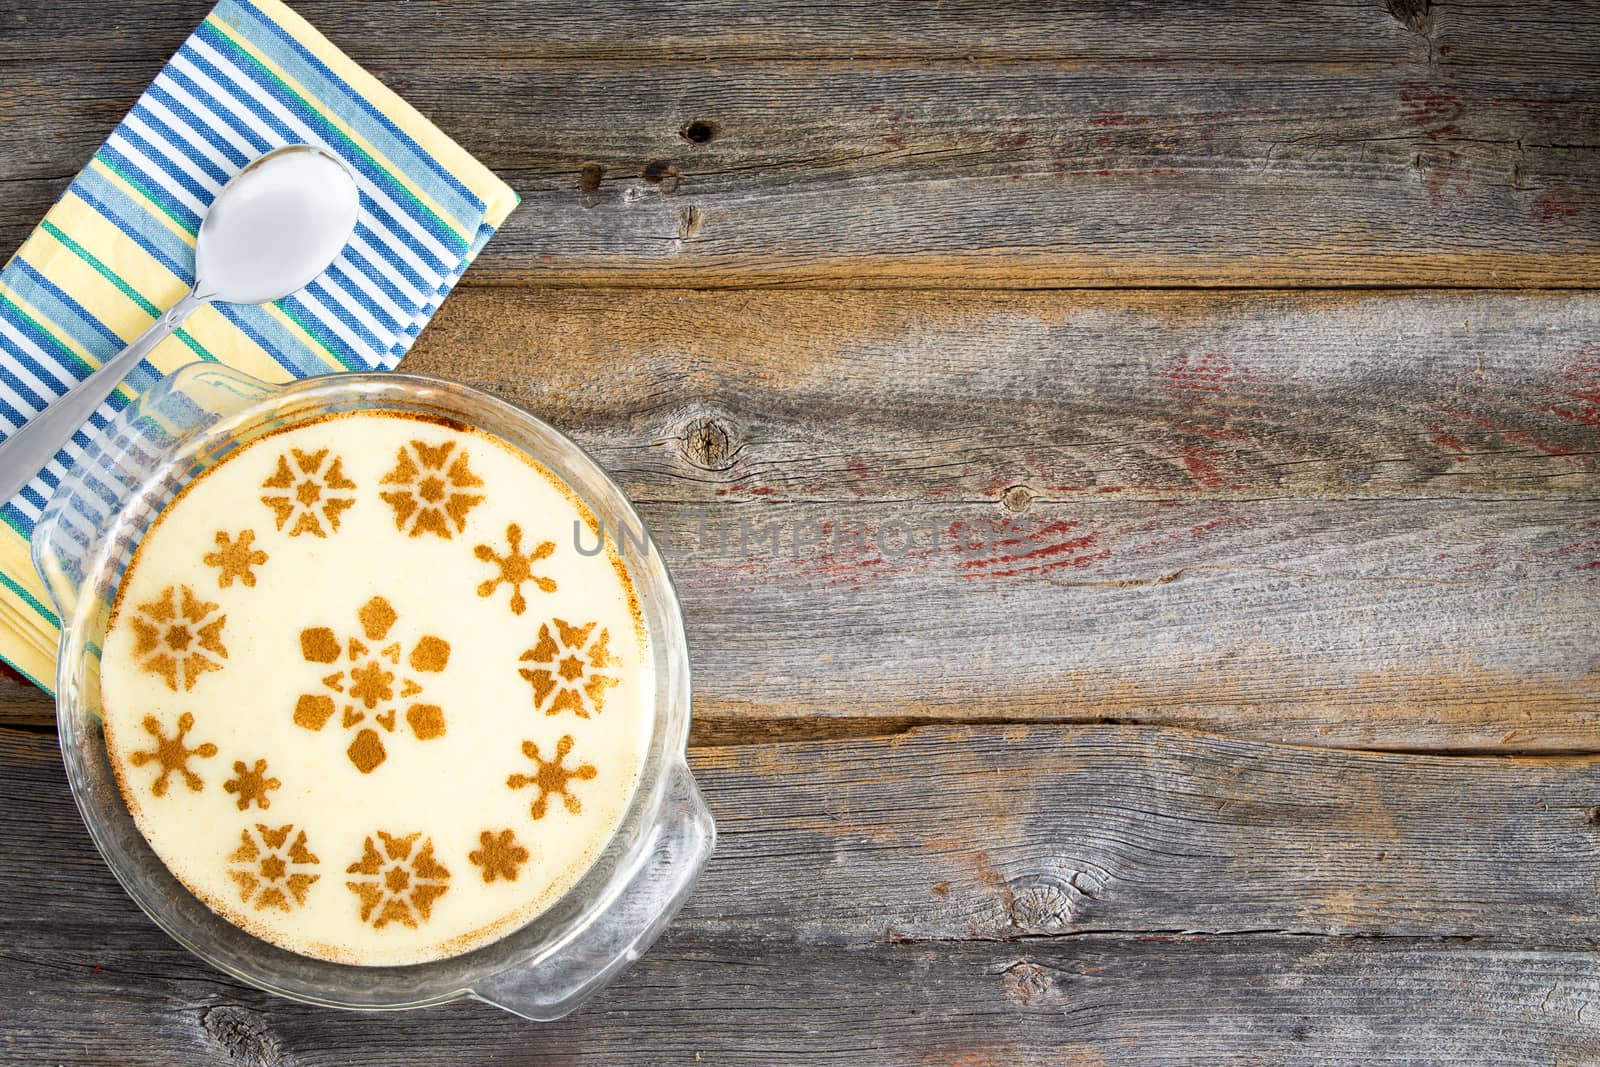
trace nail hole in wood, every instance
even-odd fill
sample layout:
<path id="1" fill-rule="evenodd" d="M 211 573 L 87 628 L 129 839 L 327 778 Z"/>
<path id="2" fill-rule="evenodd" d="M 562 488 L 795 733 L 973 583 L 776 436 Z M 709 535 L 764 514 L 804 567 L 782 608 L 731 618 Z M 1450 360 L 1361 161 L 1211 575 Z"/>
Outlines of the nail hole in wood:
<path id="1" fill-rule="evenodd" d="M 670 194 L 677 191 L 681 183 L 679 170 L 668 161 L 653 161 L 646 166 L 642 172 L 641 177 L 647 182 L 658 187 L 664 194 Z"/>
<path id="2" fill-rule="evenodd" d="M 720 128 L 713 122 L 701 120 L 691 122 L 680 130 L 680 136 L 691 143 L 701 145 L 709 143 L 720 133 Z"/>

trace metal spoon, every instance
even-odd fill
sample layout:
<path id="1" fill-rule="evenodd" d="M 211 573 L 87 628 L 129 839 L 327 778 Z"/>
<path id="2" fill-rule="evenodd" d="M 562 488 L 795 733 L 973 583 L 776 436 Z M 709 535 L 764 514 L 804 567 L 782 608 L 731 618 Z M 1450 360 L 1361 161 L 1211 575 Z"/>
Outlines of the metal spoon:
<path id="1" fill-rule="evenodd" d="M 354 179 L 341 160 L 318 147 L 295 144 L 272 151 L 251 162 L 225 185 L 210 207 L 197 233 L 195 281 L 191 290 L 122 350 L 0 444 L 0 504 L 13 498 L 63 448 L 134 367 L 196 310 L 215 300 L 240 304 L 268 303 L 302 289 L 324 271 L 340 253 L 354 232 L 360 200 Z"/>

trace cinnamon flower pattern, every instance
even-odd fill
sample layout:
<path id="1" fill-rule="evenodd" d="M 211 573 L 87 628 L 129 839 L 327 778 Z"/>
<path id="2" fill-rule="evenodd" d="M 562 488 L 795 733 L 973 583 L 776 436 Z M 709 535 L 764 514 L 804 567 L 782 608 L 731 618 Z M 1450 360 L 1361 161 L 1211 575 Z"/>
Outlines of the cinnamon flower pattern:
<path id="1" fill-rule="evenodd" d="M 572 735 L 564 735 L 559 739 L 553 759 L 546 760 L 541 757 L 539 747 L 529 739 L 522 743 L 522 751 L 535 765 L 534 775 L 512 774 L 507 778 L 507 787 L 514 790 L 533 785 L 539 792 L 530 805 L 530 815 L 534 820 L 542 819 L 547 812 L 549 797 L 559 796 L 566 809 L 573 814 L 581 813 L 581 801 L 569 791 L 571 781 L 593 780 L 597 775 L 597 769 L 589 764 L 580 764 L 572 768 L 563 766 L 575 743 Z"/>
<path id="2" fill-rule="evenodd" d="M 257 581 L 253 568 L 267 562 L 269 554 L 253 546 L 255 535 L 253 530 L 246 529 L 235 538 L 230 538 L 226 531 L 217 531 L 214 540 L 217 547 L 216 551 L 204 555 L 201 560 L 205 565 L 219 568 L 218 588 L 229 588 L 237 578 L 245 587 L 254 587 Z"/>
<path id="3" fill-rule="evenodd" d="M 450 440 L 436 446 L 415 439 L 398 450 L 396 466 L 381 479 L 381 484 L 398 487 L 380 494 L 381 498 L 393 508 L 397 530 L 412 537 L 431 533 L 448 540 L 465 528 L 467 512 L 485 499 L 483 495 L 464 491 L 482 487 L 484 482 L 470 470 L 467 451 L 463 450 L 454 455 L 457 442 Z"/>
<path id="4" fill-rule="evenodd" d="M 519 670 L 519 674 L 532 685 L 535 707 L 550 716 L 568 710 L 585 719 L 602 710 L 606 691 L 618 683 L 618 678 L 608 670 L 620 665 L 608 649 L 609 631 L 593 622 L 578 627 L 558 618 L 541 625 L 538 642 L 520 656 L 520 661 L 531 665 Z"/>
<path id="5" fill-rule="evenodd" d="M 233 766 L 235 777 L 225 781 L 223 787 L 226 792 L 236 795 L 237 808 L 241 811 L 247 810 L 253 802 L 260 809 L 269 808 L 271 802 L 268 793 L 281 787 L 279 778 L 268 776 L 266 759 L 256 759 L 252 768 L 241 760 L 234 761 Z"/>
<path id="6" fill-rule="evenodd" d="M 467 854 L 469 861 L 480 868 L 484 883 L 493 883 L 498 877 L 508 881 L 516 881 L 520 867 L 530 858 L 530 852 L 517 841 L 511 828 L 497 833 L 485 829 L 480 834 L 480 848 Z"/>
<path id="7" fill-rule="evenodd" d="M 200 600 L 188 585 L 166 587 L 154 600 L 139 605 L 129 620 L 135 635 L 133 654 L 145 671 L 160 676 L 173 692 L 191 690 L 200 674 L 220 669 L 228 654 L 221 637 L 226 620 L 218 604 Z"/>
<path id="8" fill-rule="evenodd" d="M 529 582 L 544 593 L 556 592 L 557 585 L 554 579 L 534 574 L 532 565 L 552 555 L 556 546 L 552 541 L 542 541 L 525 555 L 521 547 L 522 531 L 519 525 L 512 523 L 507 526 L 508 549 L 502 555 L 486 543 L 478 545 L 474 551 L 478 559 L 495 564 L 498 572 L 495 576 L 481 583 L 477 594 L 484 598 L 490 597 L 502 583 L 512 590 L 509 606 L 514 615 L 522 615 L 528 604 L 521 588 Z"/>
<path id="9" fill-rule="evenodd" d="M 380 930 L 391 921 L 413 928 L 429 918 L 434 902 L 447 891 L 450 872 L 435 859 L 432 839 L 425 840 L 419 850 L 416 845 L 420 832 L 401 837 L 377 830 L 376 835 L 381 841 L 381 849 L 370 834 L 365 838 L 363 858 L 347 867 L 347 874 L 355 876 L 346 886 L 359 898 L 361 920 Z"/>
<path id="10" fill-rule="evenodd" d="M 304 904 L 308 890 L 321 876 L 313 869 L 321 861 L 308 850 L 306 832 L 301 829 L 290 843 L 289 835 L 296 830 L 293 823 L 274 828 L 258 823 L 253 830 L 240 830 L 240 846 L 228 856 L 228 874 L 239 887 L 241 903 L 250 904 L 258 911 L 273 908 L 286 912 Z"/>
<path id="11" fill-rule="evenodd" d="M 218 747 L 209 741 L 193 747 L 186 745 L 186 737 L 195 724 L 193 713 L 185 712 L 178 719 L 176 732 L 169 738 L 155 716 L 146 715 L 141 726 L 155 741 L 151 750 L 136 750 L 130 753 L 129 760 L 136 767 L 153 762 L 159 765 L 160 770 L 151 787 L 152 794 L 157 797 L 164 796 L 168 790 L 170 776 L 176 773 L 193 793 L 203 790 L 204 781 L 187 765 L 192 757 L 209 758 L 217 755 Z"/>
<path id="12" fill-rule="evenodd" d="M 444 712 L 438 705 L 415 701 L 424 691 L 420 675 L 444 671 L 450 657 L 450 644 L 438 636 L 424 635 L 407 651 L 399 641 L 384 643 L 399 616 L 386 598 L 376 595 L 357 612 L 362 636 L 339 637 L 330 627 L 302 629 L 300 640 L 303 657 L 308 663 L 344 666 L 321 678 L 322 692 L 301 694 L 294 712 L 294 723 L 306 729 L 320 732 L 338 710 L 341 730 L 356 731 L 346 753 L 361 773 L 370 773 L 388 758 L 382 735 L 400 733 L 400 712 L 404 705 L 404 725 L 418 740 L 427 741 L 444 735 L 446 728 Z"/>
<path id="13" fill-rule="evenodd" d="M 330 460 L 330 450 L 325 448 L 310 452 L 290 448 L 289 452 L 279 456 L 275 472 L 262 483 L 262 489 L 274 490 L 259 499 L 273 511 L 278 532 L 287 529 L 290 537 L 309 534 L 324 539 L 330 530 L 337 532 L 341 514 L 355 503 L 354 491 L 358 485 L 343 474 L 342 458 L 334 455 Z"/>

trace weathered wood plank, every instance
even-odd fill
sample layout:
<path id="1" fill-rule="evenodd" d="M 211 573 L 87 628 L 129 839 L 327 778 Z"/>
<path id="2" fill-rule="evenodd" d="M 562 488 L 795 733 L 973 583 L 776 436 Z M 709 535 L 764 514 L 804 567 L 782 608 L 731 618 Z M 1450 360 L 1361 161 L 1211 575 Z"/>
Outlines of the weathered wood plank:
<path id="1" fill-rule="evenodd" d="M 1175 5 L 1160 13 L 1113 0 L 1042 4 L 1031 0 L 951 0 L 917 5 L 915 13 L 864 1 L 806 7 L 769 0 L 699 0 L 691 5 L 650 0 L 602 0 L 580 8 L 560 0 L 523 0 L 513 7 L 493 0 L 411 0 L 403 5 L 301 0 L 294 8 L 361 63 L 414 62 L 422 54 L 498 60 L 561 58 L 604 60 L 900 59 L 1042 60 L 1383 63 L 1406 59 L 1465 64 L 1526 65 L 1558 70 L 1593 70 L 1592 13 L 1583 3 L 1533 10 L 1517 1 L 1285 5 L 1266 0 L 1233 0 Z M 14 4 L 0 12 L 0 59 L 163 60 L 211 6 L 206 0 L 126 0 L 110 11 L 90 0 Z"/>
<path id="2" fill-rule="evenodd" d="M 447 302 L 408 358 L 405 369 L 465 380 L 525 405 L 578 436 L 641 499 L 687 502 L 881 500 L 998 501 L 1009 487 L 1024 486 L 1030 499 L 1079 503 L 1087 496 L 1165 500 L 1600 496 L 1600 295 L 1472 292 L 1189 294 L 593 291 L 465 290 Z"/>
<path id="3" fill-rule="evenodd" d="M 1363 943 L 1300 938 L 1083 940 L 1016 947 L 977 944 L 881 946 L 860 952 L 751 943 L 702 945 L 672 934 L 585 1009 L 560 1023 L 534 1026 L 482 1005 L 459 1004 L 413 1016 L 356 1016 L 292 1005 L 231 984 L 191 963 L 182 950 L 150 927 L 104 945 L 17 946 L 4 949 L 9 980 L 0 989 L 6 1016 L 0 1040 L 9 1064 L 108 1063 L 129 1067 L 205 1063 L 258 1067 L 334 1067 L 352 1062 L 409 1067 L 420 1062 L 548 1064 L 817 1064 L 996 1067 L 1152 1067 L 1206 1063 L 1356 1067 L 1429 1065 L 1575 1067 L 1600 1055 L 1593 1005 L 1600 992 L 1600 970 L 1592 952 L 1494 949 L 1471 945 Z"/>
<path id="4" fill-rule="evenodd" d="M 650 517 L 673 536 L 670 559 L 685 594 L 701 722 L 749 730 L 755 721 L 956 719 L 1163 722 L 1264 739 L 1356 747 L 1592 751 L 1600 700 L 1599 625 L 1592 569 L 1573 555 L 1592 551 L 1597 528 L 1594 504 L 1480 503 L 1472 506 L 1265 503 L 1222 507 L 1106 504 L 1033 510 L 1002 526 L 988 508 L 891 505 L 755 506 L 710 529 L 727 535 L 722 546 L 696 539 L 703 512 L 652 507 Z M 734 522 L 782 538 L 778 549 L 755 537 L 743 546 Z M 906 532 L 916 547 L 899 556 Z"/>
<path id="5" fill-rule="evenodd" d="M 706 942 L 768 941 L 855 948 L 886 944 L 1161 932 L 1480 939 L 1553 948 L 1589 948 L 1600 936 L 1596 803 L 1600 765 L 1594 758 L 1418 757 L 1305 749 L 1148 728 L 987 726 L 914 730 L 894 737 L 694 748 L 690 757 L 720 827 L 718 854 L 675 928 Z M 21 814 L 0 851 L 0 919 L 30 937 L 57 936 L 41 929 L 129 926 L 121 890 L 99 862 L 70 799 L 51 735 L 0 729 L 0 797 Z"/>
<path id="6" fill-rule="evenodd" d="M 726 60 L 463 57 L 450 47 L 431 52 L 406 39 L 406 59 L 380 65 L 393 85 L 515 184 L 527 201 L 473 269 L 474 280 L 564 284 L 1036 286 L 1225 285 L 1600 285 L 1600 70 L 1495 45 L 1500 28 L 1515 42 L 1523 14 L 1440 19 L 1419 36 L 1374 5 L 1324 16 L 1374 24 L 1381 61 L 1359 63 L 1315 33 L 1288 62 L 1279 50 L 1252 61 L 1249 49 L 1299 8 L 1252 23 L 1241 45 L 1222 20 L 1206 23 L 1237 57 L 1197 63 L 1158 49 L 1068 61 L 1013 59 Z M 0 64 L 0 99 L 12 101 L 0 131 L 0 179 L 61 179 L 75 170 L 150 76 L 155 60 L 85 65 L 67 87 L 54 57 Z M 1559 17 L 1563 49 L 1600 44 L 1600 14 L 1572 6 Z M 0 225 L 0 247 L 15 246 L 35 220 L 17 213 Z M 435 9 L 438 35 L 455 32 L 470 15 Z M 837 22 L 838 42 L 854 42 L 849 18 Z M 1061 14 L 1052 32 L 1067 40 L 1073 19 Z M 867 15 L 887 29 L 912 16 Z"/>
<path id="7" fill-rule="evenodd" d="M 914 14 L 872 3 L 837 3 L 821 7 L 733 0 L 699 0 L 692 4 L 617 0 L 580 7 L 557 0 L 535 0 L 511 6 L 491 0 L 412 0 L 404 5 L 302 0 L 294 8 L 360 62 L 413 61 L 420 55 L 448 54 L 481 59 L 580 58 L 605 60 L 827 58 L 835 59 L 1046 58 L 1058 59 L 1191 58 L 1264 61 L 1313 57 L 1329 62 L 1392 61 L 1426 47 L 1417 27 L 1375 5 L 1324 5 L 1296 10 L 1265 0 L 1189 5 L 1182 18 L 1158 18 L 1114 0 L 1064 4 L 968 0 L 918 5 Z M 55 0 L 49 3 L 15 4 L 0 13 L 0 60 L 64 56 L 100 60 L 165 59 L 209 8 L 207 0 L 127 0 L 111 12 L 89 0 Z M 1429 21 L 1465 28 L 1504 16 L 1504 4 L 1483 10 L 1457 9 Z M 1570 39 L 1543 34 L 1531 44 L 1575 54 Z M 1582 29 L 1583 18 L 1552 14 L 1556 25 Z"/>
<path id="8" fill-rule="evenodd" d="M 1333 513 L 1323 503 L 1263 502 L 1219 505 L 1107 504 L 1034 508 L 1004 524 L 993 506 L 872 504 L 742 505 L 719 510 L 652 505 L 645 512 L 664 538 L 686 610 L 695 671 L 696 738 L 734 740 L 771 734 L 879 732 L 919 721 L 1139 722 L 1178 725 L 1240 736 L 1327 746 L 1528 752 L 1594 750 L 1600 698 L 1600 618 L 1589 559 L 1598 530 L 1594 503 L 1347 504 Z M 0 715 L 48 723 L 49 702 L 22 695 L 0 704 Z M 906 531 L 916 547 L 898 555 Z"/>
<path id="9" fill-rule="evenodd" d="M 1197 1063 L 1250 1055 L 1270 1063 L 1580 1063 L 1600 1053 L 1592 1007 L 1600 981 L 1591 941 L 1597 931 L 1595 826 L 1585 810 L 1600 783 L 1596 760 L 1451 759 L 1329 753 L 1146 730 L 988 729 L 914 732 L 898 738 L 695 750 L 693 760 L 721 825 L 720 851 L 672 932 L 620 983 L 573 1020 L 536 1030 L 481 1007 L 457 1006 L 396 1022 L 298 1008 L 239 987 L 191 958 L 140 916 L 98 861 L 71 805 L 49 735 L 0 731 L 0 810 L 24 814 L 0 840 L 0 1009 L 7 1062 L 222 1062 L 303 1065 L 347 1062 L 485 1061 L 514 1053 L 520 1062 L 681 1062 L 765 1063 L 800 1053 L 828 1063 Z"/>
<path id="10" fill-rule="evenodd" d="M 1595 606 L 1600 304 L 1587 296 L 1434 293 L 1345 297 L 1269 294 L 1190 299 L 1161 294 L 466 293 L 447 306 L 406 366 L 465 379 L 521 402 L 577 435 L 624 483 L 665 538 L 689 611 L 702 724 L 855 715 L 1122 718 L 1309 743 L 1417 747 L 1591 748 L 1600 700 L 1600 613 Z"/>
<path id="11" fill-rule="evenodd" d="M 459 293 L 424 337 L 407 368 L 455 376 L 522 403 L 576 436 L 623 482 L 663 540 L 685 603 L 696 671 L 697 738 L 708 741 L 795 731 L 839 733 L 950 719 L 1146 722 L 1318 745 L 1518 751 L 1593 750 L 1599 701 L 1600 367 L 1600 302 L 1591 296 L 1488 293 L 1323 297 L 1276 293 L 1175 299 L 1158 295 L 478 292 Z M 48 702 L 20 694 L 0 700 L 9 721 L 48 722 Z"/>

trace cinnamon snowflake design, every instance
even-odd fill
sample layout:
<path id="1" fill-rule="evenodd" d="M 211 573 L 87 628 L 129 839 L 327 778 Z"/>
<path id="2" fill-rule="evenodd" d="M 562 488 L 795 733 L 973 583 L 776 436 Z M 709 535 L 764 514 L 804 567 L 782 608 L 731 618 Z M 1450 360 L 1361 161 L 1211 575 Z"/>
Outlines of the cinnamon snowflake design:
<path id="1" fill-rule="evenodd" d="M 435 446 L 414 440 L 398 449 L 396 466 L 381 479 L 381 484 L 401 487 L 393 490 L 381 492 L 380 497 L 394 509 L 397 530 L 412 537 L 432 533 L 447 540 L 464 530 L 467 512 L 485 499 L 482 495 L 463 491 L 484 486 L 484 481 L 470 471 L 467 452 L 463 450 L 452 458 L 457 442 L 451 440 Z"/>
<path id="2" fill-rule="evenodd" d="M 379 930 L 392 921 L 412 928 L 429 919 L 433 903 L 447 891 L 450 872 L 436 860 L 431 839 L 425 840 L 420 849 L 415 848 L 420 832 L 401 837 L 377 830 L 376 837 L 381 839 L 381 851 L 371 835 L 366 836 L 362 858 L 347 868 L 347 874 L 359 876 L 347 882 L 347 887 L 358 896 L 361 907 L 360 918 Z"/>
<path id="3" fill-rule="evenodd" d="M 240 846 L 229 855 L 227 873 L 240 888 L 240 903 L 251 904 L 258 911 L 273 908 L 287 912 L 304 904 L 309 887 L 320 879 L 320 874 L 312 869 L 320 863 L 319 857 L 309 852 L 305 830 L 298 831 L 291 844 L 289 837 L 295 830 L 293 823 L 274 828 L 257 822 L 254 830 L 240 830 Z"/>
<path id="4" fill-rule="evenodd" d="M 142 727 L 154 740 L 154 747 L 149 750 L 137 750 L 130 753 L 128 761 L 138 768 L 155 761 L 161 768 L 151 787 L 152 794 L 159 798 L 168 792 L 169 776 L 178 774 L 191 792 L 200 792 L 205 782 L 187 765 L 192 757 L 207 758 L 214 757 L 219 750 L 214 743 L 206 742 L 191 748 L 185 742 L 189 731 L 193 729 L 195 721 L 192 713 L 186 712 L 179 717 L 175 734 L 169 738 L 155 716 L 147 715 L 142 722 Z"/>
<path id="5" fill-rule="evenodd" d="M 235 761 L 233 765 L 235 777 L 224 782 L 223 788 L 227 793 L 236 794 L 238 810 L 245 811 L 253 802 L 260 810 L 270 807 L 269 791 L 280 788 L 281 784 L 279 778 L 267 776 L 267 760 L 258 758 L 250 768 L 242 761 Z"/>
<path id="6" fill-rule="evenodd" d="M 512 523 L 507 526 L 508 547 L 503 556 L 487 544 L 478 545 L 474 551 L 478 559 L 497 565 L 498 574 L 480 584 L 478 592 L 479 597 L 488 598 L 503 583 L 512 590 L 509 606 L 514 615 L 522 615 L 528 604 L 521 589 L 523 585 L 530 582 L 543 593 L 556 592 L 557 584 L 552 578 L 533 574 L 532 564 L 553 555 L 556 545 L 550 541 L 541 542 L 525 555 L 521 548 L 522 531 L 519 525 Z"/>
<path id="7" fill-rule="evenodd" d="M 385 761 L 388 754 L 379 730 L 392 735 L 400 730 L 400 708 L 405 704 L 403 725 L 419 740 L 428 741 L 444 735 L 447 724 L 441 707 L 413 701 L 425 691 L 418 675 L 444 671 L 450 656 L 450 643 L 436 636 L 424 635 L 407 651 L 399 641 L 384 643 L 399 617 L 389 601 L 376 595 L 357 612 L 362 635 L 340 637 L 329 627 L 303 629 L 300 636 L 303 658 L 309 663 L 346 666 L 322 677 L 322 687 L 330 692 L 302 693 L 294 711 L 295 724 L 312 731 L 320 731 L 339 710 L 339 728 L 356 731 L 346 753 L 361 773 L 370 773 Z"/>
<path id="8" fill-rule="evenodd" d="M 618 683 L 618 678 L 607 669 L 620 665 L 608 649 L 609 632 L 595 622 L 576 627 L 560 619 L 553 619 L 541 626 L 537 643 L 519 657 L 519 661 L 532 664 L 519 670 L 519 674 L 532 685 L 535 707 L 550 716 L 569 710 L 586 719 L 602 710 L 606 690 Z"/>
<path id="9" fill-rule="evenodd" d="M 287 528 L 290 537 L 308 534 L 325 539 L 329 530 L 338 531 L 340 514 L 355 504 L 354 492 L 358 485 L 343 474 L 341 457 L 330 457 L 330 450 L 326 448 L 310 452 L 292 448 L 288 452 L 279 456 L 275 472 L 262 483 L 262 489 L 276 490 L 259 498 L 273 511 L 277 530 L 281 532 Z"/>
<path id="10" fill-rule="evenodd" d="M 239 533 L 237 538 L 230 538 L 226 531 L 217 531 L 214 538 L 217 549 L 203 556 L 202 561 L 205 565 L 219 568 L 218 588 L 228 588 L 237 579 L 246 587 L 255 587 L 256 579 L 253 568 L 267 562 L 269 557 L 266 552 L 253 547 L 255 532 L 247 529 Z"/>
<path id="11" fill-rule="evenodd" d="M 469 861 L 481 868 L 483 882 L 491 883 L 499 878 L 515 882 L 520 867 L 531 857 L 529 851 L 516 841 L 514 833 L 510 828 L 497 833 L 487 830 L 480 832 L 480 848 L 467 854 Z"/>
<path id="12" fill-rule="evenodd" d="M 508 777 L 507 786 L 514 790 L 530 786 L 537 787 L 538 793 L 530 807 L 530 814 L 534 820 L 542 819 L 547 811 L 550 796 L 559 796 L 567 810 L 575 815 L 581 812 L 581 801 L 568 790 L 573 780 L 593 780 L 597 775 L 597 768 L 587 763 L 571 768 L 564 767 L 564 762 L 574 746 L 572 735 L 564 735 L 559 739 L 553 759 L 546 761 L 541 756 L 538 746 L 531 740 L 522 741 L 522 751 L 536 766 L 534 775 L 513 774 Z"/>
<path id="13" fill-rule="evenodd" d="M 133 654 L 145 671 L 160 676 L 173 692 L 191 690 L 202 673 L 219 670 L 228 654 L 221 637 L 226 620 L 218 604 L 200 600 L 188 585 L 167 587 L 153 600 L 138 606 L 128 620 L 136 636 Z"/>

